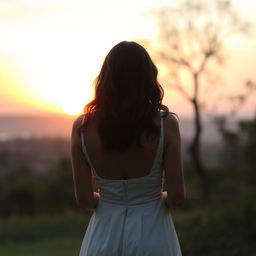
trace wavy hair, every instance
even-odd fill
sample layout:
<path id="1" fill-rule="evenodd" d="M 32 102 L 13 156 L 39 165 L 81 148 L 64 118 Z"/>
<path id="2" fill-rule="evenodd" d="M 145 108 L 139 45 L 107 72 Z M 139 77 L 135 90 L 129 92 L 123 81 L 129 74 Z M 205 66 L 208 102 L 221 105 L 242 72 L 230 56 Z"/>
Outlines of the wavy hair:
<path id="1" fill-rule="evenodd" d="M 102 143 L 105 150 L 110 151 L 124 152 L 133 146 L 142 147 L 141 140 L 142 134 L 145 134 L 147 138 L 156 138 L 159 134 L 159 130 L 157 126 L 153 121 L 157 113 L 162 110 L 168 115 L 169 111 L 167 106 L 163 105 L 162 101 L 164 93 L 163 89 L 157 80 L 158 71 L 146 50 L 142 46 L 135 42 L 131 42 L 123 41 L 114 46 L 106 56 L 99 74 L 95 80 L 95 96 L 93 100 L 85 106 L 84 111 L 87 117 L 84 126 L 90 121 L 93 113 L 98 116 L 97 129 Z"/>

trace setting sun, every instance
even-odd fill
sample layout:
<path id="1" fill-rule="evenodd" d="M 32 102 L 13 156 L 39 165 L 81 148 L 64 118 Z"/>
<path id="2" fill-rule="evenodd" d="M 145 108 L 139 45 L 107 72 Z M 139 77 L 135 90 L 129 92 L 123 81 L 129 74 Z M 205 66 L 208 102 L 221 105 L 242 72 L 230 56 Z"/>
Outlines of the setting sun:
<path id="1" fill-rule="evenodd" d="M 61 109 L 66 113 L 73 115 L 80 113 L 83 109 L 84 106 L 92 97 L 93 92 L 92 87 L 93 81 L 96 76 L 99 69 L 101 59 L 100 52 L 96 53 L 95 45 L 90 45 L 89 41 L 87 44 L 77 43 L 76 47 L 70 47 L 74 42 L 74 37 L 69 37 L 63 32 L 59 32 L 58 37 L 54 36 L 54 31 L 49 30 L 43 37 L 48 39 L 50 33 L 52 38 L 54 38 L 54 42 L 46 39 L 42 42 L 40 38 L 36 39 L 33 39 L 34 35 L 30 32 L 23 43 L 29 48 L 29 54 L 21 60 L 22 68 L 28 91 L 35 98 L 42 100 L 51 105 L 56 105 L 56 108 Z"/>
<path id="2" fill-rule="evenodd" d="M 60 101 L 60 104 L 64 112 L 70 115 L 76 115 L 82 113 L 84 107 L 92 98 L 93 97 L 89 95 L 90 91 L 82 93 L 79 95 L 74 95 L 73 93 L 73 97 L 69 96 L 68 94 L 63 96 L 62 99 L 63 99 L 61 103 Z"/>
<path id="3" fill-rule="evenodd" d="M 16 28 L 10 25 L 5 29 L 17 32 L 9 33 L 5 39 L 8 44 L 4 45 L 6 52 L 16 52 L 9 56 L 17 56 L 8 59 L 9 63 L 8 68 L 5 61 L 5 69 L 9 68 L 13 72 L 10 77 L 17 82 L 10 84 L 9 80 L 9 76 L 5 75 L 5 91 L 2 90 L 4 98 L 18 98 L 26 105 L 33 105 L 33 109 L 50 109 L 50 112 L 64 113 L 71 115 L 76 115 L 82 112 L 84 107 L 93 98 L 93 82 L 99 71 L 104 57 L 107 51 L 114 44 L 115 40 L 111 37 L 106 39 L 103 45 L 100 35 L 94 33 L 87 23 L 70 14 L 65 15 L 61 12 L 58 13 L 58 19 L 56 19 L 56 13 L 48 12 L 43 15 L 34 16 L 33 13 L 21 19 Z M 18 73 L 14 75 L 14 70 L 18 70 L 22 77 L 18 78 Z M 90 32 L 90 38 L 87 37 Z M 5 108 L 8 110 L 8 104 Z M 22 93 L 20 93 L 22 87 Z"/>

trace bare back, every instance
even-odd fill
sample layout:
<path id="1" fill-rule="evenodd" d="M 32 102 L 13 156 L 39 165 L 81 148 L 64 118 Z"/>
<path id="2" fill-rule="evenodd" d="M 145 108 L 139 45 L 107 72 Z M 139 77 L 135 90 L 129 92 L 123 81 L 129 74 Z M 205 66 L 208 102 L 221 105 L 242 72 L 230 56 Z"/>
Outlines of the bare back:
<path id="1" fill-rule="evenodd" d="M 142 177 L 148 175 L 153 164 L 157 149 L 159 141 L 159 136 L 155 139 L 148 140 L 145 136 L 142 139 L 142 148 L 132 148 L 125 153 L 117 152 L 105 152 L 96 128 L 97 122 L 97 118 L 92 118 L 91 122 L 88 125 L 84 131 L 84 141 L 93 166 L 99 176 L 105 179 L 126 179 Z M 160 130 L 160 117 L 161 116 L 157 115 L 154 120 L 154 121 Z"/>

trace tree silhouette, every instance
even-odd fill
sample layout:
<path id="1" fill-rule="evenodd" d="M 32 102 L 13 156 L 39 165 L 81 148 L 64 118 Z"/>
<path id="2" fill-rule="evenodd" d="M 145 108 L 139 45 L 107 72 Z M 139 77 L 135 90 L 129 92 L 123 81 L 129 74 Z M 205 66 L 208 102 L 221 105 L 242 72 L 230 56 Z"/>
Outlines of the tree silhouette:
<path id="1" fill-rule="evenodd" d="M 201 92 L 211 85 L 206 82 L 207 76 L 211 75 L 215 65 L 221 65 L 226 56 L 224 55 L 228 41 L 234 36 L 248 32 L 250 27 L 249 23 L 244 21 L 237 15 L 232 6 L 230 1 L 218 0 L 207 1 L 199 0 L 185 0 L 177 8 L 164 6 L 153 13 L 157 19 L 159 26 L 159 43 L 160 47 L 156 48 L 156 58 L 167 67 L 168 74 L 169 86 L 179 91 L 184 98 L 190 103 L 193 109 L 194 117 L 194 135 L 188 149 L 193 161 L 196 173 L 199 178 L 201 186 L 201 198 L 203 203 L 208 203 L 210 194 L 208 177 L 202 160 L 201 153 L 202 115 L 203 108 L 209 103 L 203 100 Z"/>
<path id="2" fill-rule="evenodd" d="M 232 103 L 230 114 L 234 117 L 237 113 L 242 107 L 245 104 L 247 100 L 255 94 L 256 90 L 256 82 L 251 80 L 249 80 L 245 83 L 244 90 L 238 94 L 231 96 L 228 97 L 228 101 L 229 99 Z"/>

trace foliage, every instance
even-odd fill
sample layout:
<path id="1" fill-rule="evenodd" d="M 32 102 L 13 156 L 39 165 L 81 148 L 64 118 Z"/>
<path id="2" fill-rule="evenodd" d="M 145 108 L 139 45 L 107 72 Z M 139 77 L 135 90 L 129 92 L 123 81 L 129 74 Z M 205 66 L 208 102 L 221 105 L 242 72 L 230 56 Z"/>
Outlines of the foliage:
<path id="1" fill-rule="evenodd" d="M 0 181 L 0 216 L 5 217 L 12 215 L 33 215 L 41 213 L 55 213 L 63 212 L 70 209 L 76 209 L 73 187 L 70 160 L 65 158 L 61 158 L 56 166 L 47 172 L 45 173 L 36 173 L 27 166 L 21 166 L 4 175 Z"/>
<path id="2" fill-rule="evenodd" d="M 34 217 L 12 217 L 0 222 L 0 255 L 10 256 L 27 255 L 44 256 L 42 255 L 63 256 L 78 255 L 83 236 L 85 232 L 87 223 L 89 222 L 90 213 L 86 212 L 82 214 L 67 212 L 65 214 L 61 213 L 61 215 L 42 215 Z"/>
<path id="3" fill-rule="evenodd" d="M 254 241 L 254 235 L 256 231 L 256 226 L 254 221 L 254 217 L 256 213 L 256 206 L 252 204 L 256 195 L 256 191 L 253 187 L 242 192 L 235 199 L 217 206 L 209 206 L 201 209 L 193 213 L 187 214 L 186 218 L 177 219 L 177 231 L 180 239 L 182 251 L 184 256 L 203 255 L 212 256 L 231 255 L 235 256 L 246 255 L 254 255 L 256 248 Z"/>
<path id="4" fill-rule="evenodd" d="M 216 119 L 216 123 L 219 129 L 219 131 L 222 137 L 222 149 L 220 153 L 221 157 L 220 165 L 230 171 L 228 172 L 233 175 L 233 179 L 236 179 L 240 186 L 252 185 L 256 177 L 255 172 L 256 168 L 256 116 L 251 120 L 241 120 L 238 124 L 238 131 L 233 131 L 229 130 L 226 126 L 226 117 L 219 117 Z"/>

